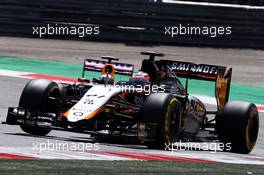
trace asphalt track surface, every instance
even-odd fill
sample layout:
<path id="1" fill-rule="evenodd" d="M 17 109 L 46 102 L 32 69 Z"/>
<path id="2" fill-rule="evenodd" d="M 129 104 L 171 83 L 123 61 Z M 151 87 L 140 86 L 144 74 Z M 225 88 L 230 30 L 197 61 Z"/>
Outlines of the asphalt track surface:
<path id="1" fill-rule="evenodd" d="M 158 46 L 154 47 L 150 46 L 128 46 L 121 44 L 71 41 L 49 40 L 42 40 L 19 38 L 14 38 L 0 37 L 0 51 L 1 55 L 18 56 L 37 58 L 77 63 L 82 63 L 83 59 L 89 56 L 99 58 L 100 55 L 113 55 L 122 58 L 127 62 L 134 63 L 139 67 L 141 56 L 137 53 L 144 50 L 155 50 L 167 53 L 168 57 L 177 59 L 202 63 L 207 63 L 225 65 L 231 66 L 235 68 L 233 81 L 242 84 L 260 86 L 264 87 L 263 75 L 264 55 L 264 51 L 252 50 L 224 49 L 198 48 L 192 48 L 165 46 Z M 17 151 L 32 153 L 33 144 L 42 142 L 47 143 L 48 141 L 52 142 L 83 143 L 92 143 L 97 142 L 89 137 L 89 135 L 72 133 L 57 131 L 52 131 L 47 137 L 36 137 L 23 133 L 18 126 L 12 126 L 0 125 L 0 151 L 6 150 L 8 152 L 16 150 Z M 22 90 L 28 80 L 8 77 L 0 77 L 0 121 L 5 121 L 7 108 L 11 106 L 17 106 Z M 217 153 L 192 151 L 182 151 L 180 155 L 191 156 L 199 154 L 201 156 L 218 156 L 225 155 L 224 159 L 231 159 L 226 161 L 232 162 L 232 158 L 245 158 L 245 156 L 253 156 L 252 159 L 257 156 L 264 157 L 264 114 L 260 112 L 260 129 L 258 141 L 255 148 L 250 155 L 245 155 L 219 152 Z M 132 152 L 139 152 L 143 153 L 152 151 L 160 153 L 159 151 L 146 149 L 144 146 L 136 145 L 131 145 L 116 143 L 110 143 L 105 142 L 99 143 L 100 151 L 107 152 L 111 151 Z M 79 154 L 72 154 L 57 152 L 50 152 L 45 154 L 46 158 L 84 158 Z M 162 150 L 162 153 L 167 152 Z M 34 154 L 40 154 L 35 152 Z"/>

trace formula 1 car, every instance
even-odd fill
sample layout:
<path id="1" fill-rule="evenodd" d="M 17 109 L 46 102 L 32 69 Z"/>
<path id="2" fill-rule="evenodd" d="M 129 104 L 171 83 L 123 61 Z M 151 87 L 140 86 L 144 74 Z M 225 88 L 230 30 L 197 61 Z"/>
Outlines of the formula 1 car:
<path id="1" fill-rule="evenodd" d="M 33 135 L 45 136 L 52 130 L 62 130 L 66 131 L 88 133 L 98 137 L 102 136 L 123 138 L 128 137 L 153 148 L 163 149 L 179 141 L 207 141 L 231 144 L 230 151 L 238 153 L 250 153 L 257 140 L 259 125 L 259 116 L 256 106 L 252 103 L 229 101 L 229 95 L 232 70 L 222 66 L 203 64 L 196 64 L 188 62 L 165 60 L 155 60 L 155 57 L 163 57 L 161 52 L 141 52 L 150 58 L 143 60 L 140 72 L 134 73 L 134 66 L 130 64 L 118 63 L 118 59 L 110 56 L 102 57 L 108 61 L 101 60 L 85 59 L 82 76 L 77 83 L 60 83 L 43 79 L 34 79 L 29 81 L 25 87 L 20 98 L 19 107 L 9 107 L 6 123 L 10 125 L 19 125 L 23 131 Z M 216 110 L 208 110 L 198 98 L 188 94 L 188 85 L 189 79 L 195 79 L 215 82 L 215 97 L 217 104 Z M 165 65 L 167 73 L 166 81 L 159 81 L 159 64 Z M 101 78 L 87 79 L 86 74 L 90 71 L 102 72 Z M 122 81 L 115 81 L 117 75 L 127 76 L 130 80 Z M 181 85 L 180 77 L 185 80 L 185 88 Z"/>

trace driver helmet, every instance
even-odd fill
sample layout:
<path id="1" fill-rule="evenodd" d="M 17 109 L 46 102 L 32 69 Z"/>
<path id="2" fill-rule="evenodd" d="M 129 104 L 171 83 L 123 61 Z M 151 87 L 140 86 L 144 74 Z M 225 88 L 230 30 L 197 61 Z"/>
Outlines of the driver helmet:
<path id="1" fill-rule="evenodd" d="M 130 80 L 130 83 L 134 85 L 139 85 L 143 86 L 149 84 L 150 84 L 150 78 L 148 74 L 144 72 L 140 71 L 138 72 L 133 74 Z"/>
<path id="2" fill-rule="evenodd" d="M 109 73 L 107 78 L 107 74 L 104 75 L 101 75 L 100 81 L 103 83 L 114 84 L 114 80 L 113 75 L 112 77 Z M 108 81 L 107 79 L 108 77 Z"/>

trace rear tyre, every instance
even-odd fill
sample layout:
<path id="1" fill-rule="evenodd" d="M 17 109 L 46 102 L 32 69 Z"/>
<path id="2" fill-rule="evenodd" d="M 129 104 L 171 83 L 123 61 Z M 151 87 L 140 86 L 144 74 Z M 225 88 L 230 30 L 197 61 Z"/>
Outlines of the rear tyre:
<path id="1" fill-rule="evenodd" d="M 181 105 L 179 101 L 175 97 L 170 94 L 162 93 L 153 93 L 148 96 L 144 104 L 143 109 L 143 113 L 142 117 L 144 123 L 153 123 L 158 124 L 156 133 L 154 139 L 156 141 L 147 143 L 148 147 L 153 148 L 163 149 L 168 146 L 169 146 L 175 142 L 178 141 L 181 129 Z"/>
<path id="2" fill-rule="evenodd" d="M 231 143 L 229 151 L 237 153 L 247 154 L 251 152 L 254 147 L 257 140 L 259 127 L 259 117 L 258 113 L 257 108 L 254 104 L 250 103 L 242 102 L 228 102 L 225 106 L 224 110 L 222 115 L 218 116 L 216 119 L 216 129 L 219 139 L 219 141 L 225 143 L 225 145 Z"/>
<path id="3" fill-rule="evenodd" d="M 49 99 L 49 97 L 53 97 L 55 98 L 60 97 L 61 93 L 58 84 L 52 81 L 43 79 L 35 79 L 30 81 L 29 81 L 25 87 L 20 98 L 19 105 L 19 107 L 22 107 L 30 111 L 47 112 L 55 112 L 56 108 L 55 104 Z M 24 124 L 20 126 L 23 131 L 33 135 L 45 136 L 46 135 L 51 131 L 49 128 L 45 128 L 33 126 L 29 126 Z"/>

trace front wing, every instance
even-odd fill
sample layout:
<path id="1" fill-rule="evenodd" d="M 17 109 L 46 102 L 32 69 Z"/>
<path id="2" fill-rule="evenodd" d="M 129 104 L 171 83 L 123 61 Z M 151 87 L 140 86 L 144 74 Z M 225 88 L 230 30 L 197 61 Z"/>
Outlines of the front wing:
<path id="1" fill-rule="evenodd" d="M 136 134 L 132 135 L 128 134 L 111 133 L 109 132 L 106 134 L 99 131 L 92 131 L 84 127 L 83 128 L 77 127 L 87 124 L 88 120 L 84 120 L 76 122 L 70 122 L 64 117 L 62 117 L 55 113 L 48 112 L 28 111 L 27 109 L 19 107 L 9 107 L 6 122 L 2 122 L 2 124 L 15 125 L 23 125 L 44 128 L 48 128 L 54 130 L 66 131 L 70 132 L 85 133 L 102 138 L 117 138 L 117 137 L 131 140 L 132 137 L 137 141 L 154 141 L 158 126 L 156 123 L 136 123 Z"/>

